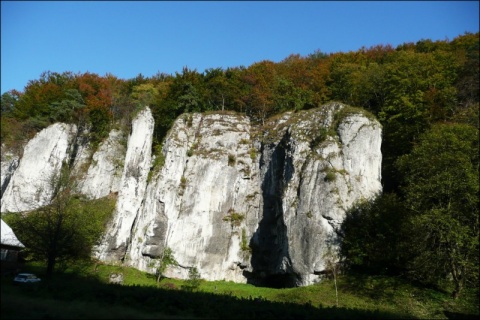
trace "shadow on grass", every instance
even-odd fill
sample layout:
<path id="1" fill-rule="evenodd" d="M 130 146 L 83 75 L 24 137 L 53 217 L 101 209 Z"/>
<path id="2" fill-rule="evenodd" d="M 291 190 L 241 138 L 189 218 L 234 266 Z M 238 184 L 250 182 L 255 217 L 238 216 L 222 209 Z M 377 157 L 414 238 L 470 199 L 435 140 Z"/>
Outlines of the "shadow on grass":
<path id="1" fill-rule="evenodd" d="M 412 280 L 408 281 L 400 276 L 386 276 L 369 274 L 355 273 L 352 272 L 346 277 L 341 286 L 343 290 L 375 299 L 395 300 L 393 299 L 398 296 L 398 290 L 412 290 L 416 293 L 426 295 L 424 294 L 433 293 L 437 296 L 448 297 L 449 293 L 441 288 L 430 286 L 413 281 Z M 436 297 L 430 296 L 431 300 Z"/>
<path id="2" fill-rule="evenodd" d="M 256 298 L 241 298 L 202 292 L 189 292 L 174 288 L 170 289 L 145 286 L 126 286 L 103 283 L 94 277 L 87 278 L 69 274 L 67 278 L 65 275 L 59 275 L 52 279 L 44 281 L 32 290 L 32 286 L 28 288 L 14 286 L 7 279 L 2 279 L 2 296 L 8 295 L 8 289 L 30 298 L 35 298 L 61 302 L 74 301 L 88 304 L 90 303 L 108 308 L 116 307 L 133 308 L 144 314 L 157 313 L 179 317 L 193 318 L 252 319 L 354 319 L 397 319 L 402 317 L 398 315 L 384 312 L 331 307 L 319 308 L 307 303 L 303 304 L 273 302 Z M 83 318 L 95 318 L 94 309 L 91 314 Z M 2 313 L 2 318 L 8 318 L 10 315 Z M 65 319 L 73 315 L 63 315 Z"/>
<path id="3" fill-rule="evenodd" d="M 393 299 L 395 296 L 395 292 L 401 288 L 404 282 L 400 278 L 376 276 L 374 275 L 367 275 L 359 273 L 350 273 L 348 276 L 344 277 L 340 287 L 345 291 L 353 293 L 374 299 L 384 298 L 385 299 Z M 390 290 L 385 291 L 386 287 Z"/>
<path id="4" fill-rule="evenodd" d="M 444 311 L 445 316 L 449 319 L 460 319 L 469 320 L 478 319 L 478 315 L 468 314 L 458 313 L 456 312 Z"/>

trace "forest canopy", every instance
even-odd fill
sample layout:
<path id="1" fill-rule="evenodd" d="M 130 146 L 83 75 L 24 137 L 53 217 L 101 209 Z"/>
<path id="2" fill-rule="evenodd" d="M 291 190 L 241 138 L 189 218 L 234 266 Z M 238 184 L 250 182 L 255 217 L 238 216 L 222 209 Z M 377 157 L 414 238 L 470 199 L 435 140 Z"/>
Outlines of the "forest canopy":
<path id="1" fill-rule="evenodd" d="M 228 110 L 246 114 L 259 124 L 272 115 L 288 111 L 295 111 L 317 107 L 332 100 L 367 109 L 378 117 L 385 129 L 386 160 L 390 163 L 395 158 L 410 151 L 414 139 L 433 123 L 440 121 L 447 121 L 467 123 L 478 127 L 479 75 L 479 34 L 466 33 L 450 41 L 421 40 L 416 43 L 405 43 L 395 48 L 389 45 L 379 45 L 368 48 L 363 47 L 356 51 L 327 54 L 317 51 L 306 56 L 292 54 L 278 63 L 266 60 L 255 63 L 247 67 L 209 68 L 202 72 L 185 67 L 174 75 L 159 73 L 151 77 L 145 77 L 141 74 L 132 79 L 120 79 L 112 74 L 102 76 L 92 73 L 81 73 L 44 71 L 38 79 L 30 80 L 23 91 L 12 90 L 3 94 L 1 100 L 2 129 L 1 134 L 2 141 L 6 143 L 14 138 L 11 126 L 23 126 L 22 132 L 35 132 L 57 121 L 91 126 L 98 139 L 107 133 L 111 124 L 121 119 L 128 119 L 135 110 L 149 104 L 156 117 L 156 143 L 160 143 L 166 132 L 176 117 L 185 112 L 200 112 L 218 110 Z"/>

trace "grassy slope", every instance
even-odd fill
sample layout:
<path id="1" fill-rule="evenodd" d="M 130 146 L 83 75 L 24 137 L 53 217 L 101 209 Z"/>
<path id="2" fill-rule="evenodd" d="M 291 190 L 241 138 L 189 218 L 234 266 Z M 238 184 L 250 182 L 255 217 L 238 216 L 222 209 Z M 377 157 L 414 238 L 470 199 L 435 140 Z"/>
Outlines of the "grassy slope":
<path id="1" fill-rule="evenodd" d="M 130 268 L 100 265 L 95 273 L 93 265 L 77 265 L 75 269 L 71 269 L 56 275 L 54 279 L 42 282 L 39 286 L 14 286 L 11 281 L 11 276 L 2 278 L 1 295 L 1 319 L 69 318 L 82 319 L 148 319 L 203 318 L 312 318 L 412 318 L 429 319 L 472 318 L 479 315 L 478 297 L 470 292 L 454 302 L 446 292 L 415 286 L 397 278 L 374 276 L 341 276 L 338 280 L 339 304 L 336 308 L 335 290 L 333 280 L 326 280 L 319 284 L 305 287 L 284 289 L 273 289 L 222 281 L 207 282 L 202 280 L 200 287 L 194 293 L 182 290 L 183 281 L 172 279 L 164 279 L 158 285 L 153 276 Z M 106 284 L 110 272 L 124 272 L 124 286 Z M 29 266 L 27 271 L 33 271 L 42 276 L 43 268 L 38 266 Z"/>

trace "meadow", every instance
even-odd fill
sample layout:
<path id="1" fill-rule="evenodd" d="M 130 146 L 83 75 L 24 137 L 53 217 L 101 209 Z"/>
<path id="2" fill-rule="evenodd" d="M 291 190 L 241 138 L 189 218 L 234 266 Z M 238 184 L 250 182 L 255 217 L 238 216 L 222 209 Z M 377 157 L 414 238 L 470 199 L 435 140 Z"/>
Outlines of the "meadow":
<path id="1" fill-rule="evenodd" d="M 479 316 L 478 291 L 466 291 L 460 298 L 453 300 L 447 290 L 416 285 L 397 277 L 350 274 L 341 275 L 337 278 L 338 296 L 338 306 L 334 281 L 328 278 L 317 284 L 304 287 L 276 289 L 223 281 L 201 281 L 193 288 L 187 281 L 165 278 L 158 282 L 155 276 L 132 268 L 107 265 L 77 264 L 56 272 L 53 277 L 33 285 L 14 285 L 12 275 L 4 275 L 1 279 L 1 319 L 206 319 L 210 318 L 235 319 L 475 319 Z M 28 264 L 22 271 L 33 272 L 42 277 L 46 268 L 38 264 Z M 124 279 L 122 284 L 109 284 L 110 273 L 123 273 Z"/>

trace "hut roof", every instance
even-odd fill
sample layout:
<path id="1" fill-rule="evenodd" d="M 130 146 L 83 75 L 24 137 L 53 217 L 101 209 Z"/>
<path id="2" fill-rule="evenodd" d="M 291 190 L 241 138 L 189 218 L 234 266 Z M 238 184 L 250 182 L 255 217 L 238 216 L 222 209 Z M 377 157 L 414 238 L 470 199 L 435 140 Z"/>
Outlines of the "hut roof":
<path id="1" fill-rule="evenodd" d="M 1 218 L 1 244 L 4 245 L 12 246 L 22 248 L 26 247 L 17 239 L 17 238 L 10 226 L 8 226 Z"/>

